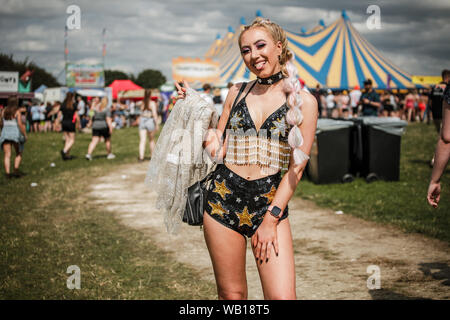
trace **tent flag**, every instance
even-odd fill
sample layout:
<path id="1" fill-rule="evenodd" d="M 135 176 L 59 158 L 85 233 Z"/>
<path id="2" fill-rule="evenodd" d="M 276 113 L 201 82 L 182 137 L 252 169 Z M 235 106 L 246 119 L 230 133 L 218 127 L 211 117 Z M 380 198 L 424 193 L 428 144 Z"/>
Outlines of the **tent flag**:
<path id="1" fill-rule="evenodd" d="M 288 47 L 295 55 L 294 63 L 298 70 L 300 76 L 310 88 L 319 84 L 324 87 L 336 89 L 348 89 L 357 85 L 363 88 L 363 81 L 369 78 L 373 80 L 374 88 L 383 89 L 395 89 L 416 88 L 411 75 L 398 67 L 385 57 L 356 30 L 344 10 L 340 18 L 328 25 L 321 19 L 317 26 L 309 30 L 303 28 L 301 33 L 286 30 L 288 41 Z M 230 26 L 226 36 L 221 39 L 216 39 L 204 56 L 218 61 L 220 68 L 220 81 L 216 85 L 224 85 L 229 82 L 249 81 L 255 79 L 254 75 L 248 70 L 242 60 L 237 41 L 245 20 L 241 19 L 241 26 L 235 32 Z M 262 16 L 260 10 L 256 16 Z"/>

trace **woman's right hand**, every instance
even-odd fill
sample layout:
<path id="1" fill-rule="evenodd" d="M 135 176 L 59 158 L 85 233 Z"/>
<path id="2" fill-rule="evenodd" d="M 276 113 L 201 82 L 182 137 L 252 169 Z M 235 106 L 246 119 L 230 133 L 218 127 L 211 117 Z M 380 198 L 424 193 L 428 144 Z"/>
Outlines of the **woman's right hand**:
<path id="1" fill-rule="evenodd" d="M 440 199 L 441 187 L 440 182 L 435 182 L 431 181 L 428 188 L 427 197 L 428 202 L 432 207 L 437 208 Z"/>
<path id="2" fill-rule="evenodd" d="M 177 89 L 177 95 L 178 93 L 177 99 L 184 99 L 186 96 L 186 92 L 187 88 L 190 88 L 186 80 L 183 80 L 183 87 L 182 87 L 177 83 L 179 82 L 174 82 Z"/>

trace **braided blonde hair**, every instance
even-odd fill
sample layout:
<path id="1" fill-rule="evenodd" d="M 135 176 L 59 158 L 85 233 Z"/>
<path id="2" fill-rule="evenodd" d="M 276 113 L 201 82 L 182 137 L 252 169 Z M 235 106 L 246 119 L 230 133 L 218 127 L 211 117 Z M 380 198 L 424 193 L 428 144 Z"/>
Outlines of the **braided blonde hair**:
<path id="1" fill-rule="evenodd" d="M 287 62 L 293 57 L 292 53 L 288 48 L 288 43 L 286 33 L 278 24 L 265 18 L 257 17 L 251 24 L 244 27 L 239 36 L 238 43 L 241 48 L 241 38 L 244 32 L 250 29 L 258 27 L 264 28 L 272 37 L 275 43 L 281 42 L 282 46 L 282 51 L 279 57 L 279 61 L 283 75 L 287 78 L 289 76 L 286 67 Z"/>

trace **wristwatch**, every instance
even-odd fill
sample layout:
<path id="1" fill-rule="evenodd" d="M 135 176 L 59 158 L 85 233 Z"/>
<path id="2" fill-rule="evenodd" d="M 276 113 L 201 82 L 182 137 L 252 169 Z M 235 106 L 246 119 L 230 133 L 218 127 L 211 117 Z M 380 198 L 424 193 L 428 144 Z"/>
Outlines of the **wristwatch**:
<path id="1" fill-rule="evenodd" d="M 268 210 L 271 214 L 273 216 L 278 219 L 281 217 L 281 209 L 279 207 L 275 206 L 269 206 Z"/>

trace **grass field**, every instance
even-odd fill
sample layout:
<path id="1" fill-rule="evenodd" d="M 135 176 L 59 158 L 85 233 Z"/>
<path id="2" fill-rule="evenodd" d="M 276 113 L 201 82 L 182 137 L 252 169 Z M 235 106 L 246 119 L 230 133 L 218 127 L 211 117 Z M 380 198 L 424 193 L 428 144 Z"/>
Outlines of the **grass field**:
<path id="1" fill-rule="evenodd" d="M 395 182 L 377 181 L 369 184 L 362 178 L 357 178 L 353 183 L 316 185 L 304 178 L 297 187 L 296 195 L 312 200 L 321 206 L 327 207 L 366 219 L 384 223 L 388 223 L 399 227 L 406 232 L 416 232 L 450 242 L 450 169 L 446 169 L 441 181 L 442 191 L 441 200 L 437 209 L 433 209 L 427 202 L 426 197 L 431 171 L 429 162 L 434 153 L 437 140 L 437 134 L 434 126 L 418 123 L 411 123 L 407 127 L 401 143 L 400 180 Z"/>
<path id="2" fill-rule="evenodd" d="M 87 202 L 84 195 L 92 179 L 106 174 L 112 169 L 123 163 L 137 162 L 138 138 L 137 128 L 117 130 L 113 136 L 113 151 L 118 158 L 107 161 L 104 144 L 99 144 L 94 154 L 94 161 L 88 162 L 84 158 L 90 138 L 90 134 L 78 134 L 72 154 L 79 157 L 71 161 L 62 161 L 59 152 L 62 147 L 62 136 L 55 133 L 29 134 L 29 140 L 26 145 L 22 170 L 28 174 L 24 177 L 8 181 L 2 176 L 0 180 L 1 207 L 0 222 L 1 229 L 0 240 L 0 299 L 7 299 L 210 299 L 215 297 L 215 286 L 199 280 L 198 274 L 189 267 L 179 264 L 166 252 L 161 251 L 138 232 L 124 227 L 108 212 Z M 81 271 L 81 290 L 70 290 L 66 287 L 67 269 L 71 265 L 77 265 Z M 36 187 L 30 187 L 32 182 L 38 183 Z M 55 167 L 49 166 L 53 162 Z"/>
<path id="3" fill-rule="evenodd" d="M 30 134 L 25 149 L 22 170 L 28 174 L 24 177 L 8 181 L 1 174 L 0 179 L 1 208 L 0 213 L 0 299 L 210 299 L 217 296 L 214 284 L 202 281 L 196 271 L 187 266 L 176 262 L 170 254 L 159 249 L 145 238 L 140 232 L 129 229 L 120 224 L 112 214 L 87 201 L 85 193 L 93 179 L 104 175 L 120 165 L 137 162 L 138 138 L 137 128 L 117 130 L 113 136 L 113 151 L 118 158 L 106 161 L 105 145 L 99 144 L 94 154 L 94 161 L 88 162 L 84 158 L 91 135 L 79 133 L 72 154 L 77 156 L 75 160 L 62 162 L 59 152 L 63 145 L 61 134 L 52 133 Z M 418 232 L 450 242 L 450 218 L 449 169 L 442 178 L 443 194 L 439 208 L 435 210 L 426 204 L 426 193 L 431 170 L 427 164 L 434 151 L 437 137 L 433 127 L 422 124 L 411 124 L 402 140 L 400 182 L 377 181 L 368 185 L 362 178 L 348 184 L 315 185 L 305 179 L 298 184 L 296 195 L 310 199 L 321 205 L 366 219 L 396 225 L 409 232 Z M 70 290 L 66 288 L 67 268 L 70 264 L 79 266 L 82 272 L 82 290 Z M 37 187 L 31 187 L 32 182 L 38 183 Z"/>

